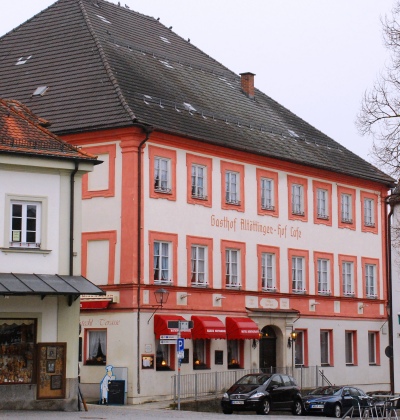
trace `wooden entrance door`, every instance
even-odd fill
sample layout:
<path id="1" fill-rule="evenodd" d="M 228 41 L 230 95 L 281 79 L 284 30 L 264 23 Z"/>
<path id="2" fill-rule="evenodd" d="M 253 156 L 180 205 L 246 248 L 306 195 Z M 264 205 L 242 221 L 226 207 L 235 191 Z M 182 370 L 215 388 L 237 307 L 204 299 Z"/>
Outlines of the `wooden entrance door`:
<path id="1" fill-rule="evenodd" d="M 272 327 L 266 325 L 261 331 L 262 335 L 260 339 L 259 354 L 259 365 L 261 369 L 268 369 L 276 367 L 276 335 Z"/>

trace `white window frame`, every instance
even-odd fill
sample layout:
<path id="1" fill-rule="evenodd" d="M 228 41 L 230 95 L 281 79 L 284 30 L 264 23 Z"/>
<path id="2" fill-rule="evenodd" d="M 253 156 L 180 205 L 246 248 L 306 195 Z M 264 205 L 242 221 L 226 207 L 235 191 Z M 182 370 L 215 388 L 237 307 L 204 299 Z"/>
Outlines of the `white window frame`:
<path id="1" fill-rule="evenodd" d="M 342 263 L 342 287 L 343 295 L 346 296 L 354 296 L 355 292 L 354 291 L 354 262 L 344 261 Z"/>
<path id="2" fill-rule="evenodd" d="M 274 253 L 264 252 L 261 255 L 261 282 L 263 291 L 276 291 L 276 256 Z"/>
<path id="3" fill-rule="evenodd" d="M 227 248 L 225 251 L 225 282 L 226 288 L 241 288 L 241 280 L 240 276 L 241 270 L 240 266 L 241 260 L 241 255 L 240 250 L 236 249 Z"/>
<path id="4" fill-rule="evenodd" d="M 154 284 L 172 284 L 172 245 L 170 242 L 164 241 L 155 240 L 153 243 L 153 276 Z M 157 254 L 156 250 L 157 245 L 159 249 Z"/>
<path id="5" fill-rule="evenodd" d="M 346 365 L 354 365 L 354 332 L 352 331 L 345 331 L 345 361 Z"/>
<path id="6" fill-rule="evenodd" d="M 261 209 L 266 210 L 274 211 L 275 209 L 274 196 L 274 180 L 270 178 L 266 178 L 262 177 L 261 180 Z"/>
<path id="7" fill-rule="evenodd" d="M 191 169 L 191 194 L 192 198 L 200 199 L 203 200 L 207 200 L 207 168 L 206 166 L 193 163 Z"/>
<path id="8" fill-rule="evenodd" d="M 227 170 L 225 174 L 225 199 L 227 204 L 240 205 L 240 173 L 232 171 Z"/>
<path id="9" fill-rule="evenodd" d="M 86 344 L 87 352 L 85 359 L 85 364 L 96 365 L 105 365 L 107 360 L 107 329 L 102 330 L 98 329 L 96 330 L 87 330 L 86 334 L 87 346 Z M 99 349 L 100 344 L 100 350 L 104 357 L 104 360 L 97 360 L 98 353 Z"/>
<path id="10" fill-rule="evenodd" d="M 374 204 L 374 200 L 370 198 L 364 198 L 364 225 L 370 227 L 375 227 L 375 223 Z"/>
<path id="11" fill-rule="evenodd" d="M 171 160 L 168 158 L 156 156 L 154 159 L 154 191 L 160 193 L 167 193 L 167 194 L 171 193 Z"/>
<path id="12" fill-rule="evenodd" d="M 305 258 L 303 257 L 297 256 L 293 256 L 292 259 L 292 291 L 295 293 L 304 293 L 305 291 Z"/>
<path id="13" fill-rule="evenodd" d="M 321 365 L 326 365 L 324 366 L 330 365 L 330 331 L 325 330 L 321 330 L 320 333 L 320 353 L 321 357 L 320 361 Z"/>
<path id="14" fill-rule="evenodd" d="M 341 196 L 341 221 L 344 223 L 353 223 L 352 210 L 353 212 L 352 205 L 352 194 L 342 193 Z"/>
<path id="15" fill-rule="evenodd" d="M 192 244 L 191 247 L 191 282 L 192 286 L 202 286 L 204 287 L 208 285 L 208 280 L 207 276 L 208 272 L 208 247 L 204 245 Z"/>
<path id="16" fill-rule="evenodd" d="M 328 191 L 324 189 L 318 188 L 317 191 L 317 218 L 328 220 L 329 219 L 328 208 Z"/>
<path id="17" fill-rule="evenodd" d="M 300 184 L 292 184 L 292 214 L 304 216 L 304 186 Z"/>
<path id="18" fill-rule="evenodd" d="M 317 261 L 317 265 L 318 287 L 318 294 L 330 294 L 330 290 L 328 289 L 330 282 L 330 261 L 329 259 L 319 258 Z"/>
<path id="19" fill-rule="evenodd" d="M 376 365 L 377 363 L 377 358 L 376 360 L 377 352 L 377 332 L 373 332 L 369 331 L 368 334 L 368 349 L 369 365 Z"/>
<path id="20" fill-rule="evenodd" d="M 366 297 L 371 298 L 377 298 L 377 290 L 376 277 L 377 279 L 376 272 L 377 268 L 375 264 L 365 264 L 365 283 L 366 291 L 365 289 Z"/>
<path id="21" fill-rule="evenodd" d="M 9 245 L 10 247 L 35 248 L 41 248 L 41 234 L 42 212 L 42 203 L 38 201 L 10 200 L 10 216 Z M 35 241 L 28 241 L 28 235 L 30 231 L 28 226 L 29 222 L 28 209 L 30 207 L 35 207 Z M 13 211 L 14 206 L 21 206 L 21 230 L 13 230 L 14 225 L 13 222 L 14 218 Z"/>

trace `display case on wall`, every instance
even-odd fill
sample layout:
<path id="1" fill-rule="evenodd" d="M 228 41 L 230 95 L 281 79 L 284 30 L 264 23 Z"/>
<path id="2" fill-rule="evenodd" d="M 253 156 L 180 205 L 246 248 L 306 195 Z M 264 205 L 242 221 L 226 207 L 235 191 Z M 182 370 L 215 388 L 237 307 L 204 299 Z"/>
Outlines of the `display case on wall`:
<path id="1" fill-rule="evenodd" d="M 21 384 L 30 384 L 35 382 L 35 359 L 36 323 L 35 319 L 0 319 L 0 385 Z"/>

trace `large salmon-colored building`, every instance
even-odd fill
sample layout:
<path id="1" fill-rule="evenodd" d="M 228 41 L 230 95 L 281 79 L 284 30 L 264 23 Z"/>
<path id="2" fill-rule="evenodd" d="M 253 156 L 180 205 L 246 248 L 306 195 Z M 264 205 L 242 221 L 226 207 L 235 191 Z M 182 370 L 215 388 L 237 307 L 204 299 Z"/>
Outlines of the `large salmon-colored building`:
<path id="1" fill-rule="evenodd" d="M 367 390 L 390 388 L 389 362 L 383 352 L 389 342 L 387 325 L 386 212 L 385 198 L 393 180 L 255 88 L 255 75 L 249 72 L 237 75 L 152 18 L 102 0 L 61 0 L 0 39 L 0 96 L 14 96 L 51 121 L 53 131 L 104 162 L 82 180 L 83 218 L 82 248 L 74 251 L 82 257 L 82 273 L 109 293 L 106 299 L 85 298 L 81 302 L 81 385 L 86 395 L 96 396 L 106 363 L 118 367 L 127 385 L 127 402 L 132 403 L 171 396 L 171 375 L 177 372 L 178 363 L 175 344 L 165 344 L 162 336 L 175 335 L 167 321 L 193 321 L 193 329 L 181 333 L 185 340 L 181 373 L 210 372 L 266 368 L 322 370 L 331 383 L 356 384 Z"/>

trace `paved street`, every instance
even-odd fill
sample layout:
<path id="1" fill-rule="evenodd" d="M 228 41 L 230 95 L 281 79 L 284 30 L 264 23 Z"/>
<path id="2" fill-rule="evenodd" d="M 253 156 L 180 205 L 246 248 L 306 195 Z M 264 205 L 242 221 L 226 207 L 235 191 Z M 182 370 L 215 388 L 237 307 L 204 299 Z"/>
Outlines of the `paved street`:
<path id="1" fill-rule="evenodd" d="M 248 416 L 255 416 L 256 414 L 252 412 L 251 413 L 235 414 L 228 416 L 221 413 L 197 412 L 169 410 L 158 403 L 153 404 L 148 404 L 132 406 L 110 406 L 88 405 L 88 411 L 68 413 L 64 412 L 22 411 L 0 411 L 0 419 L 23 419 L 27 420 L 36 419 L 80 419 L 103 420 L 111 420 L 123 418 L 129 419 L 134 418 L 135 420 L 156 419 L 209 419 L 220 418 L 233 419 L 248 418 Z M 268 416 L 270 420 L 277 418 L 280 420 L 295 420 L 293 414 L 286 413 L 275 413 Z M 319 420 L 323 417 L 317 417 L 313 416 L 312 420 Z M 304 419 L 307 417 L 299 416 L 298 420 Z"/>

